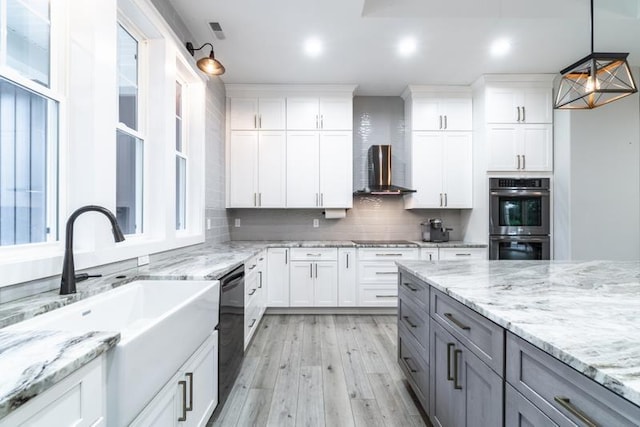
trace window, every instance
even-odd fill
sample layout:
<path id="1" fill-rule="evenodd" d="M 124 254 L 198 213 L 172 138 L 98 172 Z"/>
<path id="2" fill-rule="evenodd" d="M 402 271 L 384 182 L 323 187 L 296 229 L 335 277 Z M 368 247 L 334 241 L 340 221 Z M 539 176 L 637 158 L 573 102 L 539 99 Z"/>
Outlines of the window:
<path id="1" fill-rule="evenodd" d="M 28 2 L 17 0 L 0 0 L 0 64 L 16 72 L 10 79 L 0 76 L 0 246 L 6 246 L 53 241 L 57 240 L 58 170 L 58 103 L 49 87 L 50 83 L 50 8 L 48 0 L 33 0 Z"/>
<path id="2" fill-rule="evenodd" d="M 176 80 L 176 118 L 175 122 L 176 130 L 176 218 L 176 229 L 181 230 L 186 229 L 186 213 L 187 165 L 185 133 L 184 112 L 184 97 L 183 84 Z"/>
<path id="3" fill-rule="evenodd" d="M 138 80 L 139 76 L 138 67 L 139 60 L 138 49 L 138 40 L 121 25 L 118 25 L 118 107 L 119 122 L 116 133 L 117 156 L 116 165 L 116 216 L 119 224 L 124 234 L 139 234 L 143 232 L 143 192 L 144 138 L 140 131 L 139 90 Z"/>

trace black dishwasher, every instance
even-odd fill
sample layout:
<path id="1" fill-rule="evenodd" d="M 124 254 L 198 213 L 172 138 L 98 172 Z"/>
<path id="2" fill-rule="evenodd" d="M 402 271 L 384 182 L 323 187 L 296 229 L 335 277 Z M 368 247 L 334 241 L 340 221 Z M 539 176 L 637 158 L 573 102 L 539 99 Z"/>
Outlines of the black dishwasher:
<path id="1" fill-rule="evenodd" d="M 220 311 L 218 328 L 219 334 L 218 383 L 218 404 L 211 419 L 216 419 L 219 415 L 226 400 L 230 393 L 241 367 L 244 355 L 244 264 L 220 278 Z"/>

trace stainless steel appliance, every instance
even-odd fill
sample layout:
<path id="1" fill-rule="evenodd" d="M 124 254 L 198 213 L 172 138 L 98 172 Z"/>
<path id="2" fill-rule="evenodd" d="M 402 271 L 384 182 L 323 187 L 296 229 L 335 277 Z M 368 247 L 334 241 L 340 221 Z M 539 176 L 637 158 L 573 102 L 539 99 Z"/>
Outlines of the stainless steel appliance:
<path id="1" fill-rule="evenodd" d="M 436 242 L 449 242 L 449 233 L 453 229 L 444 227 L 441 219 L 437 218 L 431 218 L 427 222 L 421 223 L 422 229 L 422 235 L 423 241 Z"/>
<path id="2" fill-rule="evenodd" d="M 220 304 L 218 329 L 219 333 L 218 384 L 218 405 L 211 419 L 218 417 L 240 371 L 244 355 L 244 278 L 245 274 L 243 265 L 220 278 Z"/>
<path id="3" fill-rule="evenodd" d="M 398 186 L 392 184 L 392 162 L 391 145 L 373 145 L 369 147 L 367 163 L 369 186 L 361 190 L 356 191 L 355 194 L 359 195 L 363 194 L 382 195 L 400 195 L 417 192 L 414 190 Z"/>
<path id="4" fill-rule="evenodd" d="M 489 255 L 492 260 L 508 259 L 531 260 L 550 260 L 550 178 L 490 178 L 490 206 L 489 220 L 490 236 Z"/>

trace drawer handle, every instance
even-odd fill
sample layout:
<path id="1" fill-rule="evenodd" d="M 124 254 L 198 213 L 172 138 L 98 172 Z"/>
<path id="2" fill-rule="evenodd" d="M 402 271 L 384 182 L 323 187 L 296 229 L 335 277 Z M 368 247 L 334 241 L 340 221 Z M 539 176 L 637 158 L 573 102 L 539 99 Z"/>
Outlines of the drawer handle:
<path id="1" fill-rule="evenodd" d="M 462 350 L 458 349 L 454 350 L 454 358 L 453 362 L 454 366 L 454 380 L 453 378 L 454 384 L 454 388 L 460 390 L 462 389 L 462 386 L 458 384 L 458 363 L 458 356 L 462 354 Z"/>
<path id="2" fill-rule="evenodd" d="M 306 256 L 317 257 L 319 257 L 323 255 L 320 253 L 307 253 Z"/>
<path id="3" fill-rule="evenodd" d="M 376 275 L 396 275 L 399 273 L 397 272 L 376 272 Z"/>
<path id="4" fill-rule="evenodd" d="M 403 282 L 403 285 L 410 289 L 410 290 L 414 292 L 418 292 L 420 290 L 417 288 L 412 287 L 410 283 L 406 282 Z"/>
<path id="5" fill-rule="evenodd" d="M 182 416 L 178 418 L 178 421 L 186 421 L 187 416 L 186 411 L 187 413 L 187 403 L 186 405 L 187 397 L 186 398 L 187 390 L 187 386 L 186 381 L 182 380 L 181 380 L 177 383 L 183 388 L 182 401 Z"/>
<path id="6" fill-rule="evenodd" d="M 257 289 L 251 289 L 251 291 L 249 291 L 248 295 L 250 296 L 255 294 L 256 290 Z"/>
<path id="7" fill-rule="evenodd" d="M 393 253 L 376 253 L 376 256 L 385 257 L 399 257 L 403 256 L 403 254 Z"/>
<path id="8" fill-rule="evenodd" d="M 473 254 L 469 253 L 456 253 L 455 256 L 470 256 Z"/>
<path id="9" fill-rule="evenodd" d="M 397 295 L 375 295 L 376 298 L 397 298 Z"/>
<path id="10" fill-rule="evenodd" d="M 247 326 L 250 328 L 251 328 L 255 325 L 256 321 L 256 319 L 252 319 L 251 323 Z"/>
<path id="11" fill-rule="evenodd" d="M 189 404 L 186 408 L 186 411 L 193 411 L 193 374 L 192 372 L 188 372 L 184 374 L 189 380 Z"/>
<path id="12" fill-rule="evenodd" d="M 403 359 L 405 362 L 409 370 L 413 373 L 417 373 L 419 371 L 416 369 L 412 368 L 409 362 L 411 359 L 410 357 L 403 357 Z"/>
<path id="13" fill-rule="evenodd" d="M 451 349 L 456 345 L 453 343 L 447 343 L 447 380 L 451 382 L 454 378 L 451 374 Z"/>
<path id="14" fill-rule="evenodd" d="M 403 316 L 404 320 L 405 318 L 406 323 L 407 323 L 413 328 L 417 328 L 417 325 L 412 323 L 410 320 L 409 316 Z"/>
<path id="15" fill-rule="evenodd" d="M 599 425 L 591 419 L 583 412 L 574 405 L 571 402 L 569 398 L 562 396 L 555 396 L 554 400 L 570 413 L 577 418 L 588 427 L 596 427 Z"/>
<path id="16" fill-rule="evenodd" d="M 450 321 L 463 330 L 471 330 L 470 326 L 466 325 L 465 324 L 461 322 L 452 315 L 452 313 L 444 313 L 444 316 Z"/>
<path id="17" fill-rule="evenodd" d="M 250 268 L 249 266 L 249 270 L 253 270 L 256 266 L 256 264 L 252 265 Z"/>

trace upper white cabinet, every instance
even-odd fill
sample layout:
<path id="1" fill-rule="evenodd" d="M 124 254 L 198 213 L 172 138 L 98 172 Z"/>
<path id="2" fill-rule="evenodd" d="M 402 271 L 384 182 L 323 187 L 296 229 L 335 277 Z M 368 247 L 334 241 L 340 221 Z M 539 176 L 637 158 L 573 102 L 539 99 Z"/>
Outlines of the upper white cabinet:
<path id="1" fill-rule="evenodd" d="M 472 99 L 468 96 L 462 95 L 450 95 L 439 97 L 417 97 L 414 95 L 412 103 L 412 130 L 439 131 L 468 131 L 472 130 Z"/>
<path id="2" fill-rule="evenodd" d="M 553 113 L 552 87 L 525 87 L 520 84 L 505 84 L 498 86 L 491 86 L 487 88 L 487 123 L 552 123 Z"/>
<path id="3" fill-rule="evenodd" d="M 319 98 L 311 97 L 287 97 L 287 130 L 351 130 L 353 126 L 353 106 L 352 97 L 323 97 Z"/>
<path id="4" fill-rule="evenodd" d="M 488 170 L 495 171 L 552 171 L 552 125 L 546 124 L 490 124 L 487 129 L 488 145 Z"/>
<path id="5" fill-rule="evenodd" d="M 232 130 L 283 130 L 286 128 L 285 123 L 286 113 L 285 98 L 281 97 L 267 98 L 248 98 L 241 97 L 237 98 L 230 98 L 230 126 Z"/>

